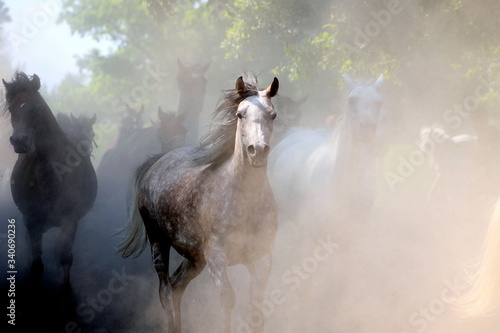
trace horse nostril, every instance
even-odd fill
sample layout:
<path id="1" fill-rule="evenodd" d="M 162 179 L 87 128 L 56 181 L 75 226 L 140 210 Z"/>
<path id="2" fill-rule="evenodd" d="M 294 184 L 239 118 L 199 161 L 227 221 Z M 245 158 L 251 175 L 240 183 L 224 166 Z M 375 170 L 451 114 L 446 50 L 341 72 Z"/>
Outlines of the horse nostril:
<path id="1" fill-rule="evenodd" d="M 12 145 L 21 144 L 25 143 L 28 139 L 28 136 L 26 135 L 22 135 L 14 136 L 15 135 L 11 136 L 9 140 Z"/>
<path id="2" fill-rule="evenodd" d="M 247 148 L 247 153 L 248 151 L 249 155 L 255 155 L 256 150 L 255 149 L 254 145 L 249 145 Z"/>
<path id="3" fill-rule="evenodd" d="M 16 136 L 14 135 L 9 138 L 10 142 L 14 148 L 15 153 L 24 153 L 28 151 L 30 141 L 29 140 L 29 136 L 25 135 L 20 135 Z"/>
<path id="4" fill-rule="evenodd" d="M 270 146 L 266 144 L 265 146 L 264 144 L 264 149 L 263 151 L 265 157 L 266 155 L 266 158 L 269 154 L 270 150 Z"/>

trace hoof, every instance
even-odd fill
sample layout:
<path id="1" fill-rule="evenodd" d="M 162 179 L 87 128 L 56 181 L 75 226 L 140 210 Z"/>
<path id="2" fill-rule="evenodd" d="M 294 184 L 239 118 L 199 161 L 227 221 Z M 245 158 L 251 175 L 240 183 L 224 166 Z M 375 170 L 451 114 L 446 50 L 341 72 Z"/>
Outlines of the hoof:
<path id="1" fill-rule="evenodd" d="M 61 287 L 60 293 L 59 296 L 59 305 L 65 307 L 72 304 L 73 299 L 72 296 L 72 289 L 70 284 L 68 283 L 63 283 Z"/>
<path id="2" fill-rule="evenodd" d="M 39 284 L 41 280 L 43 274 L 44 268 L 43 264 L 41 260 L 37 260 L 32 263 L 29 278 L 31 284 Z"/>
<path id="3" fill-rule="evenodd" d="M 63 283 L 61 287 L 61 295 L 64 296 L 71 296 L 72 290 L 71 285 L 68 283 Z"/>

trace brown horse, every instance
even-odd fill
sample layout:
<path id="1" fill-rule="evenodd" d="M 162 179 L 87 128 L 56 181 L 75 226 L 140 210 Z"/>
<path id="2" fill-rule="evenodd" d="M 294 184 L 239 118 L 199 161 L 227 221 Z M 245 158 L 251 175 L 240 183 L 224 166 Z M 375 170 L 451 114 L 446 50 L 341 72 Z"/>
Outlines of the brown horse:
<path id="1" fill-rule="evenodd" d="M 40 87 L 40 79 L 36 74 L 29 78 L 24 72 L 17 72 L 12 82 L 8 83 L 3 80 L 6 91 L 6 106 L 9 112 L 13 131 L 10 141 L 18 157 L 11 176 L 11 188 L 12 196 L 23 217 L 30 239 L 33 257 L 31 271 L 33 282 L 39 282 L 43 272 L 42 253 L 42 234 L 52 227 L 60 227 L 56 248 L 60 249 L 60 262 L 63 268 L 63 291 L 70 292 L 70 269 L 73 261 L 72 248 L 79 220 L 91 209 L 95 199 L 97 187 L 96 175 L 90 160 L 89 152 L 80 151 L 73 141 L 68 139 L 48 106 L 38 91 Z"/>
<path id="2" fill-rule="evenodd" d="M 279 84 L 277 79 L 265 90 L 259 92 L 255 77 L 239 77 L 236 82 L 236 89 L 224 92 L 214 120 L 215 128 L 203 139 L 201 147 L 184 147 L 149 160 L 136 171 L 136 185 L 132 211 L 129 220 L 127 237 L 118 250 L 125 257 L 142 252 L 149 237 L 154 265 L 160 280 L 160 298 L 168 319 L 168 332 L 181 332 L 180 310 L 181 298 L 188 284 L 208 265 L 209 271 L 216 285 L 220 290 L 221 303 L 224 313 L 224 332 L 229 333 L 231 329 L 231 315 L 236 299 L 227 274 L 227 266 L 245 264 L 251 275 L 251 302 L 261 313 L 265 289 L 271 268 L 271 256 L 277 229 L 277 209 L 267 177 L 266 166 L 274 120 L 277 116 L 270 99 L 277 94 Z M 172 247 L 185 258 L 173 275 L 169 275 L 169 254 Z M 253 329 L 257 332 L 263 332 L 263 322 Z"/>
<path id="3" fill-rule="evenodd" d="M 117 207 L 125 212 L 127 199 L 133 179 L 134 170 L 148 158 L 157 154 L 166 153 L 176 148 L 184 146 L 184 137 L 186 133 L 186 129 L 182 123 L 183 115 L 177 116 L 173 111 L 165 112 L 159 106 L 158 111 L 158 121 L 151 126 L 137 129 L 126 138 L 119 141 L 120 145 L 107 151 L 104 155 L 97 169 L 97 173 L 100 185 L 97 204 L 101 207 L 111 207 L 114 211 Z"/>
<path id="4" fill-rule="evenodd" d="M 199 129 L 199 116 L 202 111 L 206 88 L 207 81 L 204 75 L 210 65 L 210 61 L 207 65 L 199 66 L 195 65 L 191 66 L 185 66 L 178 58 L 178 69 L 179 67 L 178 81 L 180 93 L 177 115 L 184 115 L 183 123 L 187 130 L 186 137 L 186 143 L 189 145 L 194 145 L 198 143 Z"/>
<path id="5" fill-rule="evenodd" d="M 126 147 L 127 163 L 133 166 L 134 170 L 149 157 L 157 154 L 166 153 L 174 149 L 179 148 L 185 145 L 185 141 L 186 129 L 183 124 L 184 114 L 177 115 L 174 111 L 163 111 L 160 106 L 157 113 L 159 122 L 154 122 L 152 126 L 143 128 L 135 132 L 127 141 Z"/>

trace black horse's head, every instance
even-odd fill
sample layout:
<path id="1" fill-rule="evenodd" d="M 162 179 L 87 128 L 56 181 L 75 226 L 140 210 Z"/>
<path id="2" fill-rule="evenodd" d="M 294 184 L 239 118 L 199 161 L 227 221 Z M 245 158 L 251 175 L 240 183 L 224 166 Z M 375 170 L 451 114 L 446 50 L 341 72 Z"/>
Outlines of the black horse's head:
<path id="1" fill-rule="evenodd" d="M 6 107 L 10 114 L 11 122 L 14 131 L 10 139 L 16 153 L 27 153 L 30 149 L 32 145 L 35 130 L 40 123 L 40 111 L 43 107 L 43 100 L 38 92 L 40 85 L 40 78 L 35 74 L 29 78 L 24 72 L 16 72 L 13 81 L 9 83 L 2 79 L 4 85 L 6 89 Z"/>
<path id="2" fill-rule="evenodd" d="M 138 110 L 133 109 L 127 104 L 125 104 L 126 110 L 122 115 L 122 124 L 120 128 L 120 133 L 123 138 L 128 138 L 138 131 L 143 128 L 144 124 L 142 117 L 144 113 L 144 105 L 141 105 L 141 108 Z"/>

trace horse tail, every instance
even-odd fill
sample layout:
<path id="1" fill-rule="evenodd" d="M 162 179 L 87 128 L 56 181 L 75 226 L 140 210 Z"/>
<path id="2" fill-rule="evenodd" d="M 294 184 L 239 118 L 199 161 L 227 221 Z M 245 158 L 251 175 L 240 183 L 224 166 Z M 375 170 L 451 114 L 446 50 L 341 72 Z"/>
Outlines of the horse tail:
<path id="1" fill-rule="evenodd" d="M 500 300 L 499 294 L 500 290 L 500 199 L 495 206 L 492 214 L 485 241 L 483 245 L 483 251 L 477 271 L 471 276 L 472 288 L 464 295 L 457 300 L 458 310 L 466 317 L 474 317 L 487 315 L 491 313 L 498 307 Z"/>
<path id="2" fill-rule="evenodd" d="M 117 253 L 121 255 L 122 257 L 127 258 L 133 255 L 133 258 L 137 258 L 142 253 L 146 247 L 148 239 L 140 213 L 136 197 L 141 183 L 146 173 L 164 154 L 160 154 L 151 157 L 136 169 L 134 176 L 135 182 L 132 192 L 132 200 L 127 223 L 123 230 L 120 231 L 126 234 L 125 238 L 119 246 Z"/>

